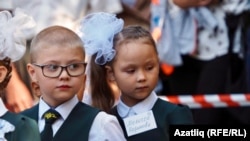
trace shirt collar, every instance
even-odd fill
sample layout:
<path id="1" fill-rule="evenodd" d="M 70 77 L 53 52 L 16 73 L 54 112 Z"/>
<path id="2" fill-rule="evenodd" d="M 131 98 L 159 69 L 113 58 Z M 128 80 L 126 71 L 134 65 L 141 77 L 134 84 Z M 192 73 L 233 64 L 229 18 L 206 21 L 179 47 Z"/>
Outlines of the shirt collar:
<path id="1" fill-rule="evenodd" d="M 74 96 L 73 98 L 62 104 L 56 107 L 55 110 L 60 113 L 61 117 L 65 120 L 68 116 L 72 110 L 79 101 L 77 97 L 78 96 Z M 41 98 L 40 97 L 39 108 L 39 119 L 42 119 L 43 114 L 48 110 L 50 109 L 49 105 Z"/>
<path id="2" fill-rule="evenodd" d="M 155 92 L 152 92 L 147 98 L 142 101 L 131 107 L 129 107 L 124 103 L 120 99 L 117 105 L 117 110 L 120 116 L 123 118 L 130 116 L 132 114 L 137 114 L 145 112 L 151 110 L 153 107 L 158 98 Z"/>
<path id="3" fill-rule="evenodd" d="M 0 97 L 0 117 L 4 115 L 8 110 L 5 106 L 5 105 Z"/>

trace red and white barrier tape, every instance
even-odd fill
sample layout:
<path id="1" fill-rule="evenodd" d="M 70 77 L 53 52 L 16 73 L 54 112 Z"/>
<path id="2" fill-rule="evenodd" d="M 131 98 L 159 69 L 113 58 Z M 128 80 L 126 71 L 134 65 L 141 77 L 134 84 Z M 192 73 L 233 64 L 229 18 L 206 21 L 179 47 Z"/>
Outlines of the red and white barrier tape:
<path id="1" fill-rule="evenodd" d="M 226 107 L 235 107 L 250 106 L 250 93 L 244 93 L 246 94 L 238 93 L 240 94 L 235 93 L 233 94 L 207 94 L 189 95 L 176 95 L 158 96 L 162 99 L 173 103 L 189 105 L 188 106 L 191 108 L 207 108 Z"/>

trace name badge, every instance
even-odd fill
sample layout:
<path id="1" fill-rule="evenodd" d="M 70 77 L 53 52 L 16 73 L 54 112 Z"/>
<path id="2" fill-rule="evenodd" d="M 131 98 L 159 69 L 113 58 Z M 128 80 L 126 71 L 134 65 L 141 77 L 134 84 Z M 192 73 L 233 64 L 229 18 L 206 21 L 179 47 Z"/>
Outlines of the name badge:
<path id="1" fill-rule="evenodd" d="M 130 136 L 144 132 L 150 130 L 157 128 L 154 116 L 152 110 L 145 112 L 137 115 L 128 117 L 123 119 L 128 136 Z"/>

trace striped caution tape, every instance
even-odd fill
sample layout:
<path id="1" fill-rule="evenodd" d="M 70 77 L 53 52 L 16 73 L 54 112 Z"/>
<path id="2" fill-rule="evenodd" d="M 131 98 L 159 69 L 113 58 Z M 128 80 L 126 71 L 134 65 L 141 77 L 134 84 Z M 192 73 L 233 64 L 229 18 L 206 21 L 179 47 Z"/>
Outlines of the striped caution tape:
<path id="1" fill-rule="evenodd" d="M 224 107 L 235 107 L 250 106 L 250 93 L 244 93 L 246 94 L 239 93 L 236 93 L 232 94 L 207 94 L 189 95 L 177 95 L 159 96 L 159 97 L 164 100 L 174 103 L 179 104 L 183 104 L 187 105 L 191 108 L 205 108 Z"/>

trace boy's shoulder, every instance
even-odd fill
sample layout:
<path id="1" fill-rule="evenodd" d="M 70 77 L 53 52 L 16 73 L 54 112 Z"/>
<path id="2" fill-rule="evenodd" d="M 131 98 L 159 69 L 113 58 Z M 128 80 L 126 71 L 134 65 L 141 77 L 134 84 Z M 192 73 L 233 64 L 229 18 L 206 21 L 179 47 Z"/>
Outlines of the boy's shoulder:
<path id="1" fill-rule="evenodd" d="M 24 115 L 33 119 L 37 121 L 38 119 L 38 105 L 39 104 L 35 105 L 32 107 L 21 112 L 19 113 L 22 115 Z"/>
<path id="2" fill-rule="evenodd" d="M 7 120 L 9 122 L 13 125 L 14 125 L 15 129 L 13 132 L 10 132 L 5 135 L 5 136 L 7 140 L 11 140 L 11 139 L 15 138 L 21 141 L 25 140 L 26 141 L 40 141 L 40 136 L 39 129 L 37 125 L 36 121 L 26 116 L 19 113 L 14 113 L 8 112 L 4 115 L 3 119 Z"/>
<path id="3" fill-rule="evenodd" d="M 95 115 L 99 112 L 102 111 L 98 109 L 86 104 L 82 102 L 78 102 L 74 108 L 72 110 L 71 114 L 74 113 L 81 114 L 90 113 L 87 115 Z M 33 119 L 37 120 L 38 118 L 38 113 L 37 115 L 39 107 L 38 105 L 39 104 L 35 105 L 32 107 L 21 112 L 20 114 L 30 117 Z"/>
<path id="4" fill-rule="evenodd" d="M 4 116 L 3 118 L 15 126 L 29 127 L 34 128 L 32 127 L 36 128 L 36 124 L 35 120 L 32 119 L 27 116 L 20 114 L 9 112 L 7 112 Z"/>
<path id="5" fill-rule="evenodd" d="M 80 112 L 81 111 L 85 113 L 86 112 L 90 112 L 97 113 L 101 111 L 100 109 L 93 107 L 87 104 L 82 102 L 78 102 L 78 103 L 72 110 L 72 111 L 76 110 Z"/>

